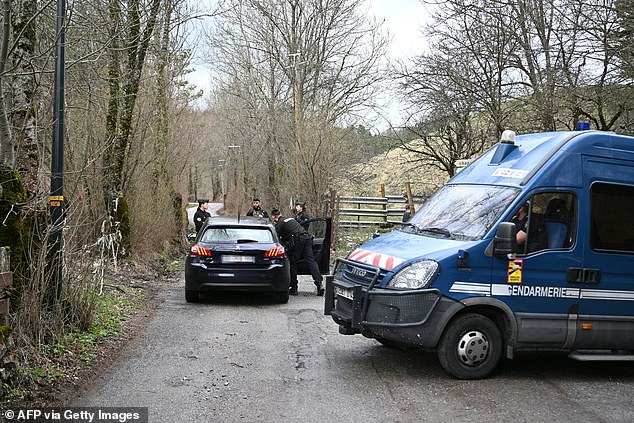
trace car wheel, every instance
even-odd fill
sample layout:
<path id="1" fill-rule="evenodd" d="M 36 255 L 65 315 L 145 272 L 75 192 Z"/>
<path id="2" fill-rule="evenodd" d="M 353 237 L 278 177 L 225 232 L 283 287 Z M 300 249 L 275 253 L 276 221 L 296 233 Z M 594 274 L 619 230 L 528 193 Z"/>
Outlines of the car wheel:
<path id="1" fill-rule="evenodd" d="M 445 371 L 460 379 L 480 379 L 489 375 L 500 361 L 502 354 L 502 338 L 499 330 L 493 321 L 479 314 L 466 314 L 459 317 L 449 324 L 441 339 L 437 353 L 441 365 Z"/>
<path id="2" fill-rule="evenodd" d="M 287 290 L 283 292 L 279 292 L 274 294 L 274 298 L 275 302 L 282 304 L 284 304 L 288 303 L 289 299 L 289 291 Z"/>
<path id="3" fill-rule="evenodd" d="M 190 303 L 194 303 L 198 302 L 199 298 L 199 294 L 198 291 L 191 290 L 187 289 L 185 289 L 185 296 L 186 302 Z"/>

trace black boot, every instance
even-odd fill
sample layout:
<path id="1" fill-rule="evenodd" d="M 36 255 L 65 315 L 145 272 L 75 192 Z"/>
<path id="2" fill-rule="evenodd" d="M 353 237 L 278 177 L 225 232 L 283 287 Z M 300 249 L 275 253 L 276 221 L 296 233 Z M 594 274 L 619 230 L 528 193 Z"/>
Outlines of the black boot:
<path id="1" fill-rule="evenodd" d="M 315 283 L 317 290 L 317 295 L 319 296 L 323 296 L 324 294 L 324 289 L 321 281 L 317 282 L 315 282 Z"/>
<path id="2" fill-rule="evenodd" d="M 298 295 L 298 288 L 296 287 L 290 287 L 289 290 L 289 295 L 296 296 Z"/>

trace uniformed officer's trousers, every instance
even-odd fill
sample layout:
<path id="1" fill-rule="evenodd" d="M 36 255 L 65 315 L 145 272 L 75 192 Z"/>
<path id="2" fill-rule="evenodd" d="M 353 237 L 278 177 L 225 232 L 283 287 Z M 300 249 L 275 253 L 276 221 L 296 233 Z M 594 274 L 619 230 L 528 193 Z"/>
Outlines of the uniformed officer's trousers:
<path id="1" fill-rule="evenodd" d="M 296 289 L 298 285 L 297 274 L 297 266 L 299 261 L 303 259 L 305 260 L 316 285 L 321 286 L 322 279 L 317 262 L 314 257 L 312 249 L 312 239 L 307 237 L 306 238 L 302 237 L 290 248 L 286 250 L 290 261 L 290 275 L 291 279 L 290 283 L 290 287 Z"/>

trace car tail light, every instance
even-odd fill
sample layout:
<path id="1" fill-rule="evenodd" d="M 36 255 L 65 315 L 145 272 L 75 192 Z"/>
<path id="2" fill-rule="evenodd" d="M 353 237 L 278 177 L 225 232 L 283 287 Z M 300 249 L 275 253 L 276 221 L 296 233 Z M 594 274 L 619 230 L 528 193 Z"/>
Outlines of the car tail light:
<path id="1" fill-rule="evenodd" d="M 282 258 L 286 256 L 284 247 L 280 246 L 279 247 L 275 247 L 270 249 L 265 252 L 264 257 L 271 258 Z"/>
<path id="2" fill-rule="evenodd" d="M 193 245 L 190 250 L 192 256 L 205 256 L 210 257 L 212 254 L 210 249 L 197 245 Z"/>

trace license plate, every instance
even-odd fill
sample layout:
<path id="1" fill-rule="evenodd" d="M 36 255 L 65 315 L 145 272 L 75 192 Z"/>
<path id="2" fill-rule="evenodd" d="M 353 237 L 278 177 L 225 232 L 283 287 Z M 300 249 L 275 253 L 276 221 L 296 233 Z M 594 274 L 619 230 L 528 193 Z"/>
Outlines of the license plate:
<path id="1" fill-rule="evenodd" d="M 352 300 L 353 300 L 353 291 L 350 289 L 342 288 L 338 286 L 335 286 L 335 291 L 334 289 L 335 295 L 336 295 Z"/>
<path id="2" fill-rule="evenodd" d="M 221 259 L 222 263 L 254 263 L 255 261 L 255 257 L 253 256 L 241 255 L 223 255 Z"/>

